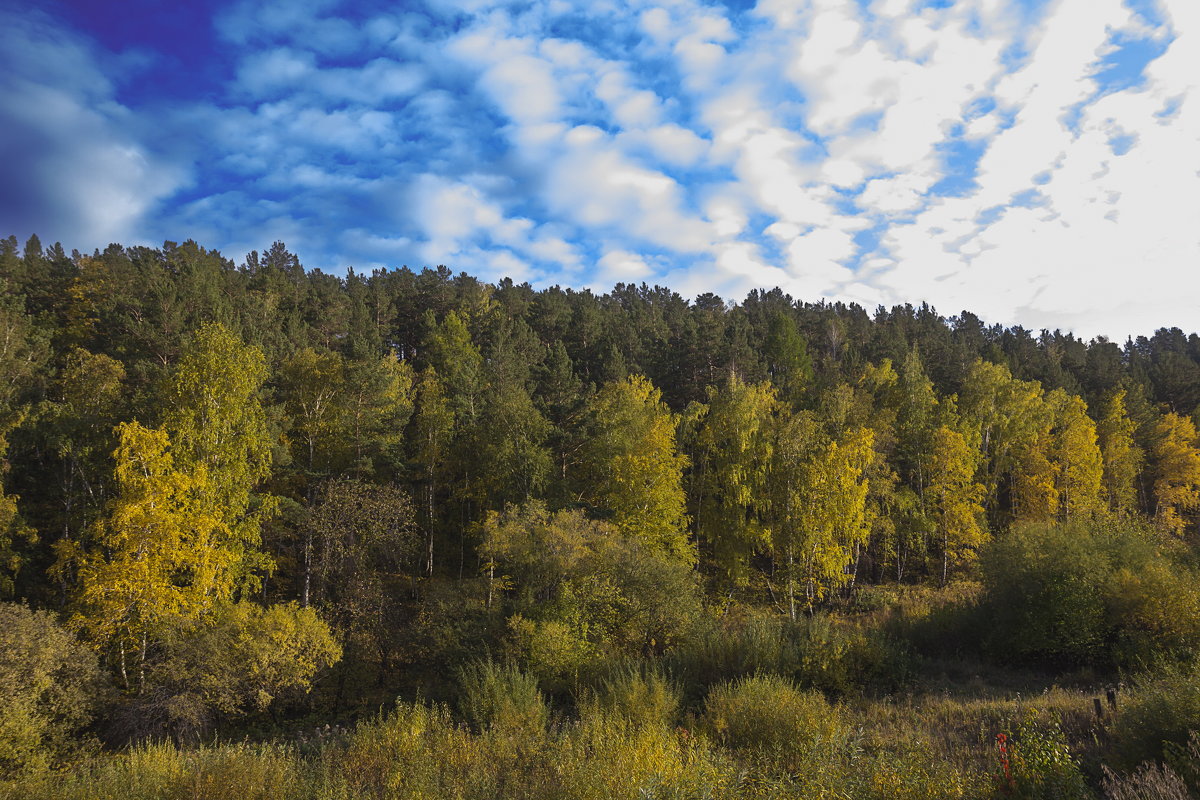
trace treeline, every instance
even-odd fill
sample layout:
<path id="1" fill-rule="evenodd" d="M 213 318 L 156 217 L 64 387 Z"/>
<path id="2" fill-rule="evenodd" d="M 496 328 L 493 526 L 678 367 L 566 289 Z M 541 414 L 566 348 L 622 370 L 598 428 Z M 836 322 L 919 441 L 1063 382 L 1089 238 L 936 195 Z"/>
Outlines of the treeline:
<path id="1" fill-rule="evenodd" d="M 324 669 L 338 662 L 328 693 L 335 708 L 404 686 L 435 686 L 447 667 L 487 652 L 512 657 L 552 691 L 606 658 L 667 655 L 698 639 L 712 609 L 743 601 L 767 605 L 794 621 L 868 583 L 945 583 L 970 571 L 982 548 L 1013 526 L 1138 517 L 1175 540 L 1191 536 L 1200 506 L 1200 337 L 1171 329 L 1124 343 L 984 324 L 968 312 L 946 319 L 927 306 L 886 309 L 797 301 L 774 289 L 733 304 L 707 293 L 690 302 L 666 288 L 618 284 L 610 294 L 480 281 L 444 268 L 330 275 L 307 269 L 280 243 L 237 264 L 192 242 L 79 254 L 10 238 L 0 242 L 0 455 L 0 594 L 52 612 L 95 647 L 128 703 L 127 735 L 196 734 L 219 720 L 301 694 Z M 36 615 L 20 623 L 31 631 L 50 623 Z"/>

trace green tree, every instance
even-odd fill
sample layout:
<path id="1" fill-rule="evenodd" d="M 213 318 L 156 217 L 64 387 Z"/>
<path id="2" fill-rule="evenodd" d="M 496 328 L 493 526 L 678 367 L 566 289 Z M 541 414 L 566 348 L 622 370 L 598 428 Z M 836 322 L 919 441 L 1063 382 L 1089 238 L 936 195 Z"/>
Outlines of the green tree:
<path id="1" fill-rule="evenodd" d="M 278 379 L 285 411 L 291 423 L 289 437 L 292 442 L 292 461 L 301 466 L 311 475 L 328 475 L 346 463 L 343 421 L 344 410 L 339 402 L 344 389 L 345 374 L 343 357 L 335 352 L 320 353 L 311 348 L 303 348 L 289 355 L 280 365 Z"/>
<path id="2" fill-rule="evenodd" d="M 801 402 L 813 379 L 813 367 L 804 336 L 800 333 L 792 314 L 785 312 L 777 312 L 770 318 L 766 339 L 763 345 L 763 356 L 771 382 L 777 389 L 781 399 L 795 407 Z"/>
<path id="3" fill-rule="evenodd" d="M 423 495 L 422 513 L 426 539 L 425 573 L 432 576 L 435 560 L 435 545 L 438 522 L 438 489 L 447 478 L 447 457 L 454 433 L 455 415 L 442 383 L 433 367 L 427 367 L 421 374 L 415 390 L 416 404 L 411 443 L 413 461 L 419 472 Z"/>
<path id="4" fill-rule="evenodd" d="M 749 559 L 755 552 L 767 549 L 770 539 L 766 521 L 769 498 L 768 477 L 774 449 L 774 416 L 778 403 L 775 390 L 769 383 L 746 385 L 734 373 L 724 388 L 708 387 L 709 401 L 697 438 L 695 474 L 693 484 L 696 497 L 696 523 L 699 534 L 712 548 L 715 559 L 736 583 L 744 583 Z"/>

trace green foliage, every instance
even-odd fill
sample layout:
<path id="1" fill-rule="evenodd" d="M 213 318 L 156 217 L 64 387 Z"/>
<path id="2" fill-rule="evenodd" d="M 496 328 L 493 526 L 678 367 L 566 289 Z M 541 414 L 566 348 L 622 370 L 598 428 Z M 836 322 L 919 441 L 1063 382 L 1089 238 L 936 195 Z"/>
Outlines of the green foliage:
<path id="1" fill-rule="evenodd" d="M 91 720 L 96 704 L 104 697 L 103 680 L 94 655 L 46 612 L 34 611 L 16 603 L 0 603 L 0 778 L 33 773 L 54 763 L 72 748 L 72 736 Z"/>
<path id="2" fill-rule="evenodd" d="M 1126 697 L 1112 727 L 1116 766 L 1129 770 L 1147 760 L 1162 760 L 1165 749 L 1186 747 L 1191 733 L 1200 731 L 1200 660 L 1186 665 L 1168 667 L 1157 674 L 1145 673 L 1136 683 L 1135 690 Z"/>
<path id="3" fill-rule="evenodd" d="M 732 374 L 724 388 L 709 387 L 708 399 L 695 440 L 696 454 L 692 492 L 696 500 L 696 524 L 699 535 L 711 546 L 716 561 L 736 583 L 746 583 L 749 558 L 769 547 L 768 511 L 770 503 L 768 479 L 774 449 L 773 416 L 778 405 L 775 390 L 768 384 L 748 385 Z"/>
<path id="4" fill-rule="evenodd" d="M 1058 721 L 1043 722 L 1030 715 L 1018 721 L 1009 741 L 1010 763 L 1014 789 L 1010 796 L 1024 800 L 1087 800 L 1093 796 L 1087 787 L 1078 760 L 1073 756 Z"/>
<path id="5" fill-rule="evenodd" d="M 995 653 L 1011 658 L 1062 664 L 1121 664 L 1132 666 L 1168 655 L 1185 655 L 1200 644 L 1200 609 L 1191 570 L 1169 558 L 1147 530 L 1133 523 L 1093 522 L 1020 527 L 987 548 L 981 562 L 988 644 Z"/>

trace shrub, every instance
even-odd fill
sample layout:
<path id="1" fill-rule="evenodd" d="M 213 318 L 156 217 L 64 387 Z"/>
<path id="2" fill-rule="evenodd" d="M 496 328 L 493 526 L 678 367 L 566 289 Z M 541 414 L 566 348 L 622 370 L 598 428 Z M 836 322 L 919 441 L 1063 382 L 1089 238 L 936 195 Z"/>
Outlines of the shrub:
<path id="1" fill-rule="evenodd" d="M 981 620 L 987 620 L 986 645 L 1004 658 L 1063 665 L 1133 666 L 1166 658 L 1186 657 L 1200 642 L 1200 594 L 1191 571 L 1166 554 L 1167 543 L 1156 540 L 1154 533 L 1132 522 L 1089 521 L 1060 525 L 1025 525 L 991 543 L 980 558 L 984 589 Z"/>
<path id="2" fill-rule="evenodd" d="M 71 744 L 71 735 L 90 721 L 92 712 L 105 687 L 95 656 L 69 632 L 57 624 L 52 615 L 13 603 L 0 603 L 0 777 L 32 772 L 49 765 L 64 755 Z"/>
<path id="3" fill-rule="evenodd" d="M 700 690 L 721 683 L 756 674 L 774 673 L 792 678 L 798 685 L 840 695 L 855 693 L 869 687 L 892 689 L 906 681 L 910 673 L 909 655 L 894 639 L 880 631 L 868 631 L 839 622 L 831 615 L 819 614 L 793 621 L 784 616 L 755 614 L 746 618 L 726 620 L 701 630 L 694 639 L 666 657 L 666 667 L 689 691 Z"/>
<path id="4" fill-rule="evenodd" d="M 1042 723 L 1032 716 L 1018 722 L 1010 743 L 1011 769 L 1016 789 L 1011 796 L 1028 800 L 1085 800 L 1091 796 L 1078 763 L 1072 754 L 1060 725 L 1056 722 Z"/>
<path id="5" fill-rule="evenodd" d="M 168 732 L 178 740 L 193 740 L 204 733 L 216 719 L 264 710 L 281 694 L 307 692 L 316 674 L 341 658 L 341 649 L 329 629 L 312 608 L 301 608 L 293 603 L 263 608 L 247 601 L 218 606 L 210 617 L 193 619 L 177 618 L 169 621 L 161 631 L 162 650 L 149 664 L 146 688 L 126 706 L 117 721 L 118 732 L 132 738 L 156 737 Z"/>
<path id="6" fill-rule="evenodd" d="M 496 729 L 506 731 L 542 731 L 549 721 L 549 708 L 535 678 L 510 665 L 502 665 L 489 660 L 476 660 L 465 665 L 457 671 L 460 687 L 459 703 L 462 714 L 475 729 L 481 731 Z"/>
<path id="7" fill-rule="evenodd" d="M 659 725 L 671 727 L 677 719 L 682 695 L 677 685 L 656 665 L 643 662 L 632 662 L 620 666 L 609 675 L 598 680 L 596 687 L 584 690 L 580 705 L 584 718 L 605 715 L 617 716 L 637 726 Z"/>
<path id="8" fill-rule="evenodd" d="M 0 786 L 0 796 L 32 800 L 199 800 L 297 800 L 308 795 L 301 763 L 287 746 L 235 744 L 181 750 L 170 744 L 156 743 L 136 746 L 125 752 L 99 758 L 66 775 L 46 775 L 13 787 L 9 795 Z"/>
<path id="9" fill-rule="evenodd" d="M 704 724 L 707 731 L 720 743 L 736 751 L 792 768 L 812 755 L 835 753 L 848 742 L 850 728 L 839 708 L 829 704 L 819 692 L 799 690 L 790 680 L 774 675 L 759 675 L 737 680 L 714 688 L 705 702 Z"/>
<path id="10" fill-rule="evenodd" d="M 1141 680 L 1115 719 L 1112 730 L 1117 765 L 1130 770 L 1143 761 L 1163 759 L 1165 746 L 1186 747 L 1191 732 L 1200 730 L 1200 661 L 1191 665 L 1170 667 L 1157 676 L 1149 676 Z"/>

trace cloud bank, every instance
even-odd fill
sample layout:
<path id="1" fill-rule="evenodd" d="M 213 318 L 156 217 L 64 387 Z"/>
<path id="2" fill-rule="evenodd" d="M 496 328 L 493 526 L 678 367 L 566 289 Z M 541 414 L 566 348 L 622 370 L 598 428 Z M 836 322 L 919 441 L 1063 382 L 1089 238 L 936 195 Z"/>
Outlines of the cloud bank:
<path id="1" fill-rule="evenodd" d="M 923 0 L 762 0 L 747 10 L 684 0 L 652 4 L 553 0 L 531 4 L 441 0 L 396 7 L 319 1 L 245 0 L 213 9 L 217 54 L 233 64 L 220 85 L 151 102 L 137 93 L 137 63 L 99 43 L 101 32 L 71 29 L 70 16 L 13 10 L 1 36 L 0 134 L 21 157 L 3 166 L 0 221 L 19 235 L 33 232 L 79 246 L 193 237 L 233 257 L 281 238 L 309 264 L 327 269 L 444 264 L 483 276 L 608 289 L 616 281 L 663 283 L 689 296 L 710 290 L 736 300 L 751 288 L 779 286 L 801 300 L 852 300 L 867 307 L 928 301 L 945 314 L 968 309 L 990 321 L 1121 337 L 1165 326 L 1200 328 L 1200 7 L 1192 0 L 961 0 L 952 3 Z"/>

